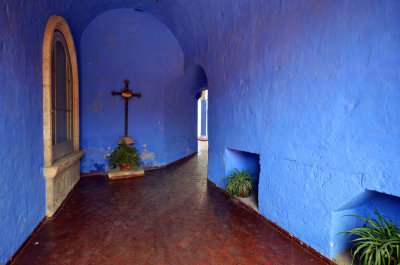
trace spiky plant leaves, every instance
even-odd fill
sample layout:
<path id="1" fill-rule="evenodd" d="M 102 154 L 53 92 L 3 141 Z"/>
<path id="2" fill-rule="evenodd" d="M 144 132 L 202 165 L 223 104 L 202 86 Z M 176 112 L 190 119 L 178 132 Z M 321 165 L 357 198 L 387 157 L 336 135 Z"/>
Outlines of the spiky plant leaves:
<path id="1" fill-rule="evenodd" d="M 230 174 L 230 175 L 223 179 L 224 182 L 226 182 L 226 186 L 225 191 L 232 197 L 243 195 L 246 196 L 253 190 L 253 186 L 254 180 L 251 176 L 253 175 L 250 171 L 243 169 L 239 171 L 239 170 L 235 168 Z"/>
<path id="2" fill-rule="evenodd" d="M 355 228 L 351 230 L 339 233 L 341 234 L 358 236 L 351 241 L 354 242 L 353 249 L 353 262 L 357 257 L 363 265 L 389 265 L 393 264 L 396 265 L 400 264 L 400 231 L 396 223 L 395 225 L 392 220 L 387 221 L 375 208 L 375 214 L 378 219 L 373 219 L 369 213 L 367 219 L 356 215 L 347 215 L 362 219 L 365 223 L 362 228 Z"/>

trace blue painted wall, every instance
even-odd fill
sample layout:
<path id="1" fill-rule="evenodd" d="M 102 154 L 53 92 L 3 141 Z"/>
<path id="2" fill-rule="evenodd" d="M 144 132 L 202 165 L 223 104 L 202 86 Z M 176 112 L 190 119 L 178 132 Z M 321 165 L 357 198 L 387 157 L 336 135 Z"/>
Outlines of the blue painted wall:
<path id="1" fill-rule="evenodd" d="M 197 151 L 197 101 L 196 96 L 198 89 L 204 85 L 204 81 L 202 73 L 198 66 L 190 66 L 185 69 L 184 74 L 176 78 L 169 83 L 167 90 L 171 92 L 167 94 L 164 100 L 165 139 L 165 144 L 166 150 L 165 154 L 169 163 L 176 161 L 184 157 Z"/>
<path id="2" fill-rule="evenodd" d="M 215 41 L 208 53 L 208 63 L 206 69 L 209 82 L 209 179 L 224 188 L 222 181 L 225 173 L 224 151 L 226 147 L 260 154 L 259 210 L 263 215 L 326 256 L 331 256 L 330 238 L 332 226 L 332 212 L 367 189 L 400 197 L 400 147 L 400 3 L 396 1 L 281 1 L 268 6 L 261 6 L 246 17 L 227 34 Z"/>
<path id="3" fill-rule="evenodd" d="M 43 165 L 42 116 L 42 77 L 41 65 L 42 59 L 42 44 L 43 34 L 47 19 L 45 9 L 29 4 L 22 6 L 16 1 L 0 1 L 0 136 L 0 196 L 0 264 L 5 264 L 45 215 L 45 181 L 41 169 Z"/>
<path id="4" fill-rule="evenodd" d="M 165 165 L 190 154 L 196 152 L 196 105 L 190 81 L 184 78 L 182 50 L 171 32 L 160 22 L 148 14 L 130 9 L 115 9 L 102 14 L 92 21 L 83 33 L 80 44 L 81 116 L 81 148 L 87 152 L 82 160 L 81 167 L 82 173 L 108 171 L 108 161 L 103 157 L 112 151 L 117 145 L 118 139 L 124 135 L 124 100 L 119 96 L 111 96 L 111 90 L 119 91 L 124 87 L 123 80 L 127 79 L 131 81 L 130 87 L 133 92 L 141 92 L 142 99 L 132 98 L 129 103 L 129 135 L 135 140 L 135 144 L 142 156 L 144 166 L 148 167 Z"/>

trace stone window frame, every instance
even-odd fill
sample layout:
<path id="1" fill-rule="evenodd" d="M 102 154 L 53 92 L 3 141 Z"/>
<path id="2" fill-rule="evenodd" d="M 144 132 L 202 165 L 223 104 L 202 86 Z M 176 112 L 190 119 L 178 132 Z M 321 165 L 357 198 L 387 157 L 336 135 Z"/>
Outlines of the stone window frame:
<path id="1" fill-rule="evenodd" d="M 73 111 L 72 105 L 72 81 L 71 60 L 66 42 L 64 37 L 60 31 L 56 30 L 53 36 L 52 51 L 52 66 L 53 78 L 55 78 L 56 68 L 57 61 L 56 63 L 55 46 L 59 42 L 64 50 L 66 61 L 66 67 L 64 73 L 66 77 L 66 84 L 65 91 L 67 95 L 63 98 L 66 104 L 66 111 L 70 112 L 67 116 L 66 121 L 67 137 L 66 141 L 60 142 L 56 141 L 57 137 L 52 139 L 53 143 L 53 147 L 52 151 L 53 161 L 68 154 L 73 152 L 73 136 L 72 132 L 73 128 L 73 119 L 72 115 Z M 53 113 L 52 118 L 57 120 L 57 109 L 55 103 L 55 95 L 59 89 L 54 79 L 52 82 L 52 109 Z M 57 127 L 53 127 L 57 124 L 54 119 L 52 122 L 52 135 L 53 137 L 57 135 L 55 131 Z"/>
<path id="2" fill-rule="evenodd" d="M 67 46 L 71 64 L 72 82 L 72 129 L 73 152 L 79 152 L 79 85 L 78 66 L 76 52 L 73 37 L 67 22 L 62 16 L 53 15 L 48 20 L 45 31 L 43 45 L 43 99 L 43 128 L 44 150 L 44 164 L 46 168 L 53 165 L 55 161 L 53 157 L 52 130 L 52 56 L 54 37 L 54 32 L 59 31 L 63 36 Z"/>

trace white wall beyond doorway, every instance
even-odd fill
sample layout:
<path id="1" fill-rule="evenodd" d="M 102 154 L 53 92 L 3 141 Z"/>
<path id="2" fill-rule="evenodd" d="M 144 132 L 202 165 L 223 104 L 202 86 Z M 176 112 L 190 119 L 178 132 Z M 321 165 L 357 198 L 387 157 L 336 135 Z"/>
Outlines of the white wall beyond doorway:
<path id="1" fill-rule="evenodd" d="M 208 121 L 208 90 L 203 90 L 201 96 L 198 100 L 197 107 L 198 107 L 197 112 L 197 135 L 199 139 L 200 135 L 204 140 L 207 140 L 208 134 L 208 127 L 207 129 Z"/>

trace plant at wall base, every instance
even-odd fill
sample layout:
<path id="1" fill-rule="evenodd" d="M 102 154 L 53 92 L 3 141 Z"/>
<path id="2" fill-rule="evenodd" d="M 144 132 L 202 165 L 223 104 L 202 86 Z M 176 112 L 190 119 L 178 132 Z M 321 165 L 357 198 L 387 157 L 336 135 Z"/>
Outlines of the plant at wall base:
<path id="1" fill-rule="evenodd" d="M 369 213 L 367 219 L 356 215 L 347 215 L 362 219 L 365 223 L 362 227 L 353 229 L 348 231 L 342 232 L 339 234 L 352 235 L 358 236 L 351 241 L 355 243 L 352 248 L 353 264 L 355 259 L 359 259 L 360 264 L 368 265 L 393 264 L 397 265 L 400 264 L 400 230 L 392 220 L 387 221 L 375 208 L 375 214 L 378 219 L 373 219 Z"/>
<path id="2" fill-rule="evenodd" d="M 123 170 L 128 170 L 131 168 L 137 168 L 139 164 L 140 166 L 141 161 L 140 156 L 136 147 L 132 147 L 128 145 L 124 144 L 120 144 L 108 157 L 110 165 L 121 168 Z"/>
<path id="3" fill-rule="evenodd" d="M 226 182 L 226 186 L 225 191 L 232 197 L 238 196 L 243 197 L 248 197 L 253 189 L 253 186 L 254 180 L 251 176 L 253 175 L 250 171 L 243 169 L 240 171 L 236 168 L 230 173 L 231 174 L 222 180 Z"/>

